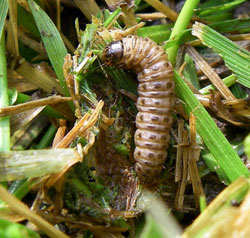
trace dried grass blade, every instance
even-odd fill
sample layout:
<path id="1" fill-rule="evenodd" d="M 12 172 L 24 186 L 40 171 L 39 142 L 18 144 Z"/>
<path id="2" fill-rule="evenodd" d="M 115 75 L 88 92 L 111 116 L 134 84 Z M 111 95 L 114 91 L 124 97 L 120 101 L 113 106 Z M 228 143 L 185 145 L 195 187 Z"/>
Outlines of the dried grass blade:
<path id="1" fill-rule="evenodd" d="M 161 12 L 165 15 L 171 20 L 175 22 L 176 21 L 178 17 L 178 13 L 177 13 L 158 0 L 145 0 L 146 2 L 160 12 Z"/>
<path id="2" fill-rule="evenodd" d="M 9 0 L 8 2 L 10 18 L 9 22 L 8 31 L 7 43 L 6 48 L 8 52 L 9 52 L 16 57 L 19 56 L 18 36 L 17 31 L 17 25 L 18 27 L 17 20 L 17 2 L 14 0 Z"/>
<path id="3" fill-rule="evenodd" d="M 16 69 L 16 72 L 21 75 L 28 80 L 41 88 L 46 92 L 50 93 L 54 90 L 63 95 L 64 93 L 63 89 L 62 88 L 59 83 L 55 79 L 45 72 L 44 72 L 38 68 L 43 68 L 39 66 L 36 68 L 32 66 L 32 65 L 25 61 L 23 61 L 20 66 Z"/>
<path id="4" fill-rule="evenodd" d="M 86 113 L 81 119 L 72 129 L 64 138 L 56 147 L 57 148 L 65 148 L 69 146 L 69 145 L 76 136 L 81 134 L 88 130 L 91 126 L 92 127 L 97 120 L 99 115 L 99 113 L 102 108 L 104 104 L 104 102 L 103 101 L 99 101 L 96 107 L 96 108 L 92 114 L 93 115 Z"/>
<path id="5" fill-rule="evenodd" d="M 90 22 L 92 18 L 92 14 L 94 16 L 98 15 L 96 14 L 101 11 L 101 10 L 97 4 L 96 4 L 95 0 L 74 0 L 76 4 L 82 12 L 86 18 L 87 18 Z"/>
<path id="6" fill-rule="evenodd" d="M 34 212 L 30 211 L 30 209 L 22 202 L 9 193 L 8 192 L 4 187 L 0 185 L 0 199 L 7 203 L 12 210 L 26 218 L 31 222 L 33 223 L 50 237 L 59 238 L 71 238 L 62 232 L 58 230 L 52 225 L 45 220 Z"/>
<path id="7" fill-rule="evenodd" d="M 210 66 L 199 54 L 193 47 L 189 46 L 187 46 L 186 50 L 189 55 L 191 56 L 194 61 L 199 67 L 207 76 L 215 86 L 221 93 L 225 99 L 231 100 L 235 99 L 234 95 L 232 93 L 226 86 L 221 79 L 214 71 Z"/>
<path id="8" fill-rule="evenodd" d="M 19 113 L 32 109 L 48 105 L 61 103 L 70 101 L 72 100 L 71 97 L 54 96 L 50 96 L 50 97 L 45 98 L 32 101 L 23 103 L 21 104 L 5 107 L 0 109 L 0 117 L 14 114 Z"/>

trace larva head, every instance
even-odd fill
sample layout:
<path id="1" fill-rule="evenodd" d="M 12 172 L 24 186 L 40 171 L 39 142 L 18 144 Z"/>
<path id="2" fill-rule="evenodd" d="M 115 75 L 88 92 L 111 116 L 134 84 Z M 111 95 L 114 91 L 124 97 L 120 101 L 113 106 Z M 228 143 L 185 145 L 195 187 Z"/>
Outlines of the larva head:
<path id="1" fill-rule="evenodd" d="M 119 65 L 121 60 L 122 60 L 123 56 L 123 45 L 122 41 L 118 40 L 120 41 L 115 41 L 110 43 L 104 50 L 102 55 L 102 59 L 105 63 L 107 65 Z"/>

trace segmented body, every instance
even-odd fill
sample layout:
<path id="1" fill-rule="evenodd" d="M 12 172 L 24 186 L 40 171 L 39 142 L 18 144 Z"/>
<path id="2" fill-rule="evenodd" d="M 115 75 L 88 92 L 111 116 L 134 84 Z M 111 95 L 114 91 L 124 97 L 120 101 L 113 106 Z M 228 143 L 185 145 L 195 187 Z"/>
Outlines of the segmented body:
<path id="1" fill-rule="evenodd" d="M 136 171 L 141 181 L 148 184 L 152 182 L 160 173 L 167 156 L 167 150 L 170 138 L 169 133 L 173 120 L 172 115 L 175 100 L 174 95 L 173 69 L 171 63 L 168 61 L 167 56 L 163 49 L 150 39 L 133 36 L 129 36 L 121 40 L 110 43 L 103 53 L 103 59 L 107 64 L 125 68 L 134 71 L 137 75 L 139 83 L 138 88 L 139 97 L 137 103 L 138 113 L 136 117 L 136 123 L 137 129 L 134 138 L 136 146 L 134 153 L 134 157 L 136 161 Z"/>

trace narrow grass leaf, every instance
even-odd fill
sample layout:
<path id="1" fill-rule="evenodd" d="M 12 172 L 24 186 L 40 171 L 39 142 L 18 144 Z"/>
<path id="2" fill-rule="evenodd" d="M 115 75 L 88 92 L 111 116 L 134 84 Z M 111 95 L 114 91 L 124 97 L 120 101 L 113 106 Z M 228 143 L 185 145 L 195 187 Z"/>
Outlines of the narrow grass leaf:
<path id="1" fill-rule="evenodd" d="M 224 33 L 233 31 L 237 31 L 245 29 L 250 27 L 250 18 L 245 18 L 247 19 L 236 19 L 219 22 L 213 23 L 214 24 L 209 24 L 209 27 L 221 33 Z M 180 44 L 191 41 L 196 39 L 191 33 L 191 29 L 189 29 L 179 33 L 172 39 L 166 42 L 165 46 L 164 44 L 164 49 L 166 49 L 175 45 Z"/>
<path id="2" fill-rule="evenodd" d="M 0 181 L 11 181 L 30 177 L 30 178 L 43 176 L 48 174 L 61 172 L 67 165 L 73 164 L 79 161 L 79 154 L 73 149 L 52 149 L 48 150 L 34 150 L 20 151 L 0 152 Z"/>
<path id="3" fill-rule="evenodd" d="M 5 19 L 7 15 L 8 9 L 8 0 L 1 0 L 0 3 L 0 35 L 1 37 L 2 33 L 4 27 Z"/>
<path id="4" fill-rule="evenodd" d="M 193 14 L 194 8 L 198 6 L 199 0 L 188 0 L 186 1 L 185 1 L 184 5 L 177 19 L 171 34 L 170 39 L 172 39 L 176 37 L 179 33 L 184 31 L 188 26 Z M 176 45 L 171 48 L 167 50 L 169 60 L 174 66 L 175 64 L 177 52 L 179 48 L 179 45 Z"/>
<path id="5" fill-rule="evenodd" d="M 190 81 L 192 84 L 193 85 L 194 85 L 196 89 L 200 89 L 199 79 L 198 78 L 195 66 L 193 61 L 191 57 L 187 54 L 185 54 L 184 61 L 186 64 L 185 68 L 184 69 L 183 73 L 186 79 Z"/>
<path id="6" fill-rule="evenodd" d="M 56 73 L 59 80 L 60 84 L 64 91 L 64 96 L 69 96 L 68 88 L 67 87 L 64 79 L 63 70 L 64 58 L 68 52 L 58 31 L 56 27 L 52 21 L 39 5 L 38 5 L 32 0 L 28 0 L 28 2 L 35 20 L 37 26 L 39 30 L 41 36 L 49 58 L 52 65 Z"/>
<path id="7" fill-rule="evenodd" d="M 202 42 L 204 44 L 216 51 L 224 60 L 226 65 L 236 74 L 238 78 L 238 82 L 249 88 L 250 88 L 250 52 L 247 51 L 228 39 L 204 24 L 196 22 L 193 26 L 192 34 L 198 37 Z"/>
<path id="8" fill-rule="evenodd" d="M 140 27 L 137 31 L 138 36 L 146 37 L 150 37 L 149 38 L 157 43 L 162 43 L 162 42 L 167 40 L 169 37 L 171 33 L 171 29 L 173 26 L 173 24 L 167 24 L 165 25 L 161 25 L 149 26 L 141 28 Z"/>
<path id="9" fill-rule="evenodd" d="M 195 11 L 197 15 L 202 16 L 208 15 L 216 12 L 217 14 L 220 11 L 230 10 L 236 6 L 246 1 L 247 0 L 234 0 L 236 1 L 231 1 L 231 2 L 219 5 L 201 9 L 198 9 Z"/>
<path id="10" fill-rule="evenodd" d="M 0 37 L 0 109 L 3 107 L 9 106 L 8 88 L 7 73 L 6 57 L 5 52 L 5 34 L 3 31 Z M 0 151 L 9 151 L 10 149 L 10 122 L 9 117 L 5 116 L 7 117 L 0 117 Z"/>
<path id="11" fill-rule="evenodd" d="M 213 155 L 217 163 L 226 175 L 231 183 L 241 176 L 249 176 L 249 172 L 239 157 L 225 137 L 216 125 L 213 120 L 208 113 L 197 99 L 193 94 L 189 88 L 184 82 L 178 73 L 175 70 L 175 76 L 174 78 L 176 86 L 176 92 L 177 96 L 183 103 L 183 105 L 188 115 L 192 112 L 196 118 L 197 132 L 202 138 L 205 144 L 210 151 Z"/>
<path id="12" fill-rule="evenodd" d="M 223 81 L 227 87 L 229 87 L 233 85 L 235 82 L 236 84 L 237 77 L 233 74 L 223 79 Z M 213 85 L 209 85 L 199 90 L 201 94 L 205 95 L 210 93 L 210 90 L 216 90 L 216 87 Z"/>
<path id="13" fill-rule="evenodd" d="M 103 25 L 105 28 L 106 28 L 112 24 L 119 16 L 121 11 L 121 9 L 119 6 L 113 13 L 108 16 Z"/>

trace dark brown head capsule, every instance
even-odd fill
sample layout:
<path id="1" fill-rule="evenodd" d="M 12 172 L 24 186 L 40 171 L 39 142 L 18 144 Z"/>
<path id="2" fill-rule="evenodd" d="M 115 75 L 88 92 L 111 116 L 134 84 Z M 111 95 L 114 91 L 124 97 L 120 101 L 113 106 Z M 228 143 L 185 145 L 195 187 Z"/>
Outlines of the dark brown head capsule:
<path id="1" fill-rule="evenodd" d="M 119 40 L 120 41 L 115 41 L 110 43 L 104 50 L 102 56 L 103 61 L 108 65 L 119 65 L 119 64 L 123 57 L 123 42 Z"/>

